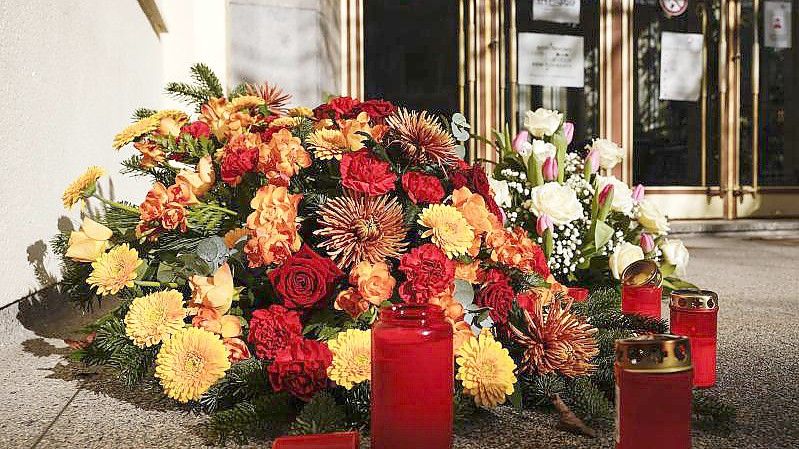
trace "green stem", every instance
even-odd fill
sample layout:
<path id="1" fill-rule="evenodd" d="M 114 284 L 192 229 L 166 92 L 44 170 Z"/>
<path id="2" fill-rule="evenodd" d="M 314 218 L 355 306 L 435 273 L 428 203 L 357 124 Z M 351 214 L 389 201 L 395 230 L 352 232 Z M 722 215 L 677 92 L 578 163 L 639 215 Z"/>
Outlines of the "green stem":
<path id="1" fill-rule="evenodd" d="M 177 288 L 179 284 L 172 282 L 166 282 L 150 281 L 136 280 L 133 282 L 137 285 L 147 287 L 160 287 L 165 286 L 163 287 Z"/>
<path id="2" fill-rule="evenodd" d="M 218 210 L 234 217 L 238 217 L 238 213 L 232 210 L 219 206 L 211 204 L 204 203 L 204 206 L 211 209 Z"/>
<path id="3" fill-rule="evenodd" d="M 127 211 L 133 214 L 139 215 L 139 209 L 132 206 L 130 206 L 113 201 L 104 198 L 94 193 L 93 197 L 99 200 L 105 204 L 112 207 Z"/>

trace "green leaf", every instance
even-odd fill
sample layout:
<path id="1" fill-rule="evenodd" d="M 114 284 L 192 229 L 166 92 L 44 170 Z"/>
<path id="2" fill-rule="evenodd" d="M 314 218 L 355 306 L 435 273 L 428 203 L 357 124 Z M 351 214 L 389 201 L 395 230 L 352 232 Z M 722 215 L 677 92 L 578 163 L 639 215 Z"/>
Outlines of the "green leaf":
<path id="1" fill-rule="evenodd" d="M 603 221 L 595 221 L 594 242 L 594 248 L 601 248 L 605 246 L 610 240 L 614 234 L 614 229 Z"/>
<path id="2" fill-rule="evenodd" d="M 523 409 L 522 392 L 518 381 L 514 386 L 514 390 L 512 394 L 507 398 L 513 407 L 520 410 Z"/>

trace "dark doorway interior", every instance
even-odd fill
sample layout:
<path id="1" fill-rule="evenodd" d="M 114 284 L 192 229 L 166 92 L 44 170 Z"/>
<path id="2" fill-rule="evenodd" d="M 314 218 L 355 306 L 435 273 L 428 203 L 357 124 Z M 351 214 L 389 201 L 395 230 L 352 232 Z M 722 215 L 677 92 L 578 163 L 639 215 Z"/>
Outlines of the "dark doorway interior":
<path id="1" fill-rule="evenodd" d="M 365 32 L 364 64 L 366 98 L 383 98 L 401 106 L 419 110 L 427 110 L 448 116 L 459 110 L 458 79 L 459 62 L 458 25 L 458 1 L 394 0 L 387 1 L 369 0 L 364 2 Z"/>

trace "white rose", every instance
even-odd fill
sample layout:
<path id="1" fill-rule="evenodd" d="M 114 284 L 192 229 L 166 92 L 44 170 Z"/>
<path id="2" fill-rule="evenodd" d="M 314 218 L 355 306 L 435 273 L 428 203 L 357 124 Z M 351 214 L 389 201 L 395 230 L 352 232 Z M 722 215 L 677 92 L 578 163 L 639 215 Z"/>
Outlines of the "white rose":
<path id="1" fill-rule="evenodd" d="M 636 218 L 641 225 L 648 231 L 653 234 L 658 235 L 666 234 L 670 229 L 668 221 L 666 217 L 660 210 L 655 203 L 648 199 L 643 199 L 639 204 Z"/>
<path id="2" fill-rule="evenodd" d="M 612 211 L 620 212 L 626 215 L 631 215 L 633 207 L 632 191 L 627 185 L 627 184 L 621 181 L 614 176 L 606 176 L 598 175 L 597 178 L 598 185 L 597 192 L 601 192 L 604 187 L 609 184 L 613 185 L 613 197 L 611 207 Z"/>
<path id="3" fill-rule="evenodd" d="M 551 157 L 555 157 L 557 150 L 553 144 L 542 140 L 534 139 L 531 145 L 531 149 L 532 153 L 536 159 L 542 164 L 547 158 Z"/>
<path id="4" fill-rule="evenodd" d="M 678 239 L 666 239 L 661 243 L 660 247 L 666 262 L 675 266 L 676 267 L 675 272 L 678 276 L 685 276 L 687 265 L 689 261 L 689 254 L 683 242 Z"/>
<path id="5" fill-rule="evenodd" d="M 539 108 L 535 111 L 528 111 L 525 113 L 524 126 L 534 137 L 541 138 L 552 135 L 557 131 L 561 124 L 563 116 L 564 115 L 555 111 L 542 108 Z"/>
<path id="6" fill-rule="evenodd" d="M 599 153 L 600 163 L 600 167 L 609 170 L 615 167 L 618 163 L 622 161 L 624 157 L 624 151 L 615 143 L 606 139 L 596 139 L 592 142 L 591 149 L 595 150 Z"/>
<path id="7" fill-rule="evenodd" d="M 493 192 L 495 201 L 499 206 L 503 208 L 509 208 L 512 204 L 512 199 L 510 194 L 509 187 L 507 181 L 501 180 L 497 180 L 490 176 L 489 175 L 488 179 L 490 187 Z"/>
<path id="8" fill-rule="evenodd" d="M 545 214 L 552 218 L 553 223 L 557 225 L 563 225 L 582 217 L 582 206 L 574 190 L 567 185 L 562 185 L 556 182 L 549 182 L 537 187 L 533 188 L 531 192 L 531 197 L 528 204 L 531 211 L 537 216 Z"/>
<path id="9" fill-rule="evenodd" d="M 609 258 L 609 266 L 614 278 L 619 279 L 625 268 L 635 261 L 644 259 L 644 253 L 640 246 L 628 242 L 624 242 L 616 247 L 613 253 Z"/>

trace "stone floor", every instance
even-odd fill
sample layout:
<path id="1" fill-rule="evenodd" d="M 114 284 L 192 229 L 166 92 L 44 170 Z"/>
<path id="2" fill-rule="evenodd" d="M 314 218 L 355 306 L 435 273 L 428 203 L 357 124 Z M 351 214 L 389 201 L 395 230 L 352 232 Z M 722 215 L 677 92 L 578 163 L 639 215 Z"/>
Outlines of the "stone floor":
<path id="1" fill-rule="evenodd" d="M 694 431 L 694 448 L 751 448 L 774 449 L 799 447 L 799 340 L 799 231 L 774 231 L 757 234 L 700 235 L 683 237 L 692 254 L 688 280 L 719 292 L 722 309 L 719 328 L 719 385 L 711 392 L 734 404 L 738 410 L 737 428 L 727 436 Z M 128 390 L 105 374 L 63 360 L 67 351 L 62 339 L 90 317 L 75 314 L 55 296 L 46 292 L 0 310 L 0 448 L 140 448 L 205 447 L 202 417 L 186 414 L 148 392 Z M 519 412 L 506 408 L 479 418 L 456 434 L 456 449 L 543 448 L 613 448 L 609 432 L 594 440 L 555 430 L 556 417 L 541 413 Z M 269 447 L 262 441 L 257 447 Z"/>

